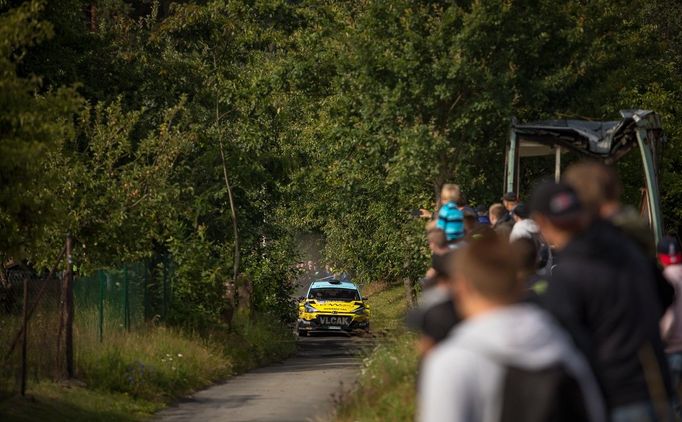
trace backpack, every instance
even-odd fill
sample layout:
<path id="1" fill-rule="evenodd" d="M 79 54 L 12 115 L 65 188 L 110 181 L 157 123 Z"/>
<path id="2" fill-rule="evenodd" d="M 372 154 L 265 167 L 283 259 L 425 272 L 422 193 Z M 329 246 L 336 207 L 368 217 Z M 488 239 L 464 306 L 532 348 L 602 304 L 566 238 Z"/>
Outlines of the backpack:
<path id="1" fill-rule="evenodd" d="M 536 370 L 529 370 L 511 366 L 507 366 L 503 385 L 502 404 L 499 422 L 567 422 L 586 421 L 590 420 L 582 391 L 576 379 L 567 372 L 563 365 L 555 365 L 544 369 Z"/>

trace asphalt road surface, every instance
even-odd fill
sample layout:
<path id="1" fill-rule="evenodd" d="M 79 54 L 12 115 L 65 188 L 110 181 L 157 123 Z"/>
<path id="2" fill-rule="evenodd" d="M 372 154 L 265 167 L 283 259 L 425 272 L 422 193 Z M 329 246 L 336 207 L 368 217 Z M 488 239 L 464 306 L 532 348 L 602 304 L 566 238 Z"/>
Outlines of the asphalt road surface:
<path id="1" fill-rule="evenodd" d="M 288 421 L 327 421 L 334 407 L 334 397 L 351 388 L 359 372 L 359 353 L 371 340 L 361 337 L 349 337 L 343 334 L 332 336 L 319 335 L 299 338 L 297 355 L 281 363 L 258 369 L 233 378 L 224 383 L 199 392 L 186 400 L 159 413 L 156 420 L 166 422 L 200 421 L 205 422 Z"/>

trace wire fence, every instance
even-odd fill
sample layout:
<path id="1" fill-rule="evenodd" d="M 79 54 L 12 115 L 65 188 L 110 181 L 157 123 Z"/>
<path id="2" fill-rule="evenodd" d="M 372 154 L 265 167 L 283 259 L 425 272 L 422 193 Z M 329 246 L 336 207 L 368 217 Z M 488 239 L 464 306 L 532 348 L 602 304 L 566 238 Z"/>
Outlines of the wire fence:
<path id="1" fill-rule="evenodd" d="M 50 277 L 45 274 L 37 274 L 28 269 L 11 269 L 5 273 L 5 282 L 0 284 L 0 398 L 22 391 L 22 385 L 44 379 L 59 379 L 64 377 L 66 364 L 64 327 L 65 279 L 63 273 Z M 95 271 L 93 274 L 73 277 L 73 323 L 74 335 L 80 339 L 87 338 L 92 341 L 106 342 L 108 337 L 135 330 L 152 321 L 161 321 L 166 318 L 170 309 L 173 295 L 173 267 L 171 258 L 165 256 L 148 261 L 128 264 L 118 268 Z M 74 354 L 77 360 L 79 355 L 77 349 Z M 26 335 L 24 352 L 24 331 Z M 74 342 L 76 349 L 80 342 Z"/>

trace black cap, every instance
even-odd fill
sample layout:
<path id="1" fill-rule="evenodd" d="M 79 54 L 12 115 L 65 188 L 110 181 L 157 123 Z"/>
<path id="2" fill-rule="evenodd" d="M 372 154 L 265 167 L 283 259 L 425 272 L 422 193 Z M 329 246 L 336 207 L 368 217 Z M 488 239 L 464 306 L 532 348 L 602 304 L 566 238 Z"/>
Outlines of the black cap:
<path id="1" fill-rule="evenodd" d="M 515 192 L 508 192 L 504 194 L 502 198 L 503 201 L 507 201 L 514 202 L 518 200 L 518 197 Z"/>
<path id="2" fill-rule="evenodd" d="M 530 217 L 530 211 L 526 204 L 524 203 L 518 203 L 520 204 L 516 205 L 512 211 L 512 214 L 517 216 L 521 218 L 522 219 L 526 219 Z"/>
<path id="3" fill-rule="evenodd" d="M 582 217 L 584 214 L 582 205 L 574 189 L 564 183 L 544 182 L 535 189 L 531 198 L 530 205 L 532 212 L 538 213 L 544 215 L 551 221 L 559 223 L 564 222 L 570 222 Z"/>

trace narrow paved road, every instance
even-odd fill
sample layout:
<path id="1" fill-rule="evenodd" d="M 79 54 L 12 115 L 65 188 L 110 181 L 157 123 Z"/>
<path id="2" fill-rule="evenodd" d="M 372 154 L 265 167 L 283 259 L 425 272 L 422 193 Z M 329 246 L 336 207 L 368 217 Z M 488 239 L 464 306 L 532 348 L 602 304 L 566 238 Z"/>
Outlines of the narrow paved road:
<path id="1" fill-rule="evenodd" d="M 159 413 L 157 420 L 163 422 L 180 422 L 193 421 L 212 422 L 281 421 L 311 421 L 326 420 L 333 408 L 333 395 L 337 395 L 344 389 L 350 388 L 358 375 L 359 363 L 359 353 L 363 346 L 369 344 L 370 340 L 359 337 L 348 337 L 344 335 L 335 336 L 318 336 L 299 339 L 297 355 L 279 364 L 261 368 L 233 378 L 228 381 L 197 393 L 189 399 Z"/>

